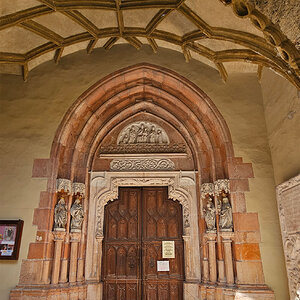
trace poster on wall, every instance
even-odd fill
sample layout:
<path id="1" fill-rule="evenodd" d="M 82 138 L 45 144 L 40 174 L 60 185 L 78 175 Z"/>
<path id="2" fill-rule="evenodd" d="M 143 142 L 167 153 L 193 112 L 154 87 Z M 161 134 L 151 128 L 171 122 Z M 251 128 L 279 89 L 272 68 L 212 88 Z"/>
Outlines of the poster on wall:
<path id="1" fill-rule="evenodd" d="M 3 260 L 18 260 L 21 238 L 24 220 L 0 220 L 0 259 Z"/>

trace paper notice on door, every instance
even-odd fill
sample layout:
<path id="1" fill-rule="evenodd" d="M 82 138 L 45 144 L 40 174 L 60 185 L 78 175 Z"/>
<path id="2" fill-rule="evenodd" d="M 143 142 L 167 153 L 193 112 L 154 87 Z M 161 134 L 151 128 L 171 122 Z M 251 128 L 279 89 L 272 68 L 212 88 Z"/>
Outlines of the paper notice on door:
<path id="1" fill-rule="evenodd" d="M 170 261 L 157 261 L 157 271 L 170 271 L 169 262 Z"/>
<path id="2" fill-rule="evenodd" d="M 175 258 L 175 245 L 174 241 L 162 241 L 162 258 Z"/>

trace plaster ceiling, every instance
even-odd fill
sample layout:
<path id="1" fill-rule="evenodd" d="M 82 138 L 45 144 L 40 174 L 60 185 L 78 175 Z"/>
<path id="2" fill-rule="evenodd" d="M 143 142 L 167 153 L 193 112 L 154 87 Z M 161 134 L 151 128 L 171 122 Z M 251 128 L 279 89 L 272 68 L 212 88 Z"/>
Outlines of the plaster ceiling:
<path id="1" fill-rule="evenodd" d="M 284 76 L 300 89 L 300 54 L 296 47 L 298 42 L 294 21 L 290 21 L 290 26 L 286 25 L 289 19 L 285 6 L 280 15 L 280 3 L 288 1 L 277 0 L 277 13 L 275 18 L 270 12 L 274 11 L 274 1 L 269 1 L 270 6 L 263 4 L 268 1 L 249 0 L 1 0 L 0 15 L 0 73 L 22 74 L 26 81 L 29 70 L 43 62 L 53 58 L 57 64 L 63 56 L 85 48 L 89 54 L 97 47 L 103 47 L 108 50 L 117 43 L 128 43 L 138 49 L 144 44 L 150 45 L 154 52 L 159 52 L 159 46 L 182 52 L 187 61 L 197 59 L 217 69 L 225 82 L 229 72 L 250 72 L 257 71 L 259 77 L 263 67 L 268 67 Z M 293 15 L 300 6 L 290 4 Z M 286 20 L 281 20 L 280 16 L 285 16 Z"/>

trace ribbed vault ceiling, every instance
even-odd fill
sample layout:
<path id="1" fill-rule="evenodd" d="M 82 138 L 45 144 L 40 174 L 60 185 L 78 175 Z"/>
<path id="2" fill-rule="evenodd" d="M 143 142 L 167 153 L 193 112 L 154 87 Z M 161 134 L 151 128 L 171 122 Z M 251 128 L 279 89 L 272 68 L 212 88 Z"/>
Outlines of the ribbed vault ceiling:
<path id="1" fill-rule="evenodd" d="M 239 71 L 257 71 L 259 77 L 263 67 L 268 67 L 284 76 L 300 89 L 300 54 L 296 47 L 296 42 L 289 40 L 277 24 L 273 24 L 261 11 L 259 7 L 254 4 L 258 1 L 236 0 L 78 0 L 1 0 L 0 16 L 0 72 L 4 73 L 23 74 L 25 81 L 30 70 L 41 63 L 53 58 L 57 64 L 62 56 L 85 48 L 89 54 L 97 47 L 103 47 L 108 50 L 118 43 L 128 43 L 138 49 L 144 44 L 150 45 L 155 53 L 159 50 L 159 46 L 177 50 L 182 52 L 186 60 L 197 59 L 206 63 L 217 69 L 225 82 L 228 73 L 238 68 Z"/>

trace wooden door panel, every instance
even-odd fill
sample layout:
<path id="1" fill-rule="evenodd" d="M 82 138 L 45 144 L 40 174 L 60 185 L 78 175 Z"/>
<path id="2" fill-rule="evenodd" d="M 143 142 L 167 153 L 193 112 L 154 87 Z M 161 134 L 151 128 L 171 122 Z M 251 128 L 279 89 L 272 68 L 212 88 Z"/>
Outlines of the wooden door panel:
<path id="1" fill-rule="evenodd" d="M 182 219 L 182 209 L 179 203 L 167 199 L 167 188 L 152 188 L 121 188 L 119 194 L 119 199 L 105 206 L 105 214 L 103 250 L 102 278 L 104 282 L 103 296 L 105 300 L 173 300 L 183 300 L 183 292 L 184 269 L 183 260 Z M 168 259 L 171 271 L 165 272 L 157 272 L 157 260 L 167 260 L 162 258 L 162 243 L 165 239 L 175 241 L 175 259 Z"/>
<path id="2" fill-rule="evenodd" d="M 180 203 L 167 199 L 167 189 L 163 188 L 143 188 L 142 206 L 143 208 L 142 214 L 143 226 L 142 235 L 143 265 L 142 276 L 144 289 L 143 289 L 147 299 L 168 300 L 172 298 L 178 300 L 183 299 L 183 291 L 182 287 L 184 278 L 183 253 L 182 226 L 182 209 Z M 175 259 L 162 259 L 162 241 L 169 241 L 167 240 L 175 241 Z M 157 261 L 162 260 L 169 260 L 170 271 L 163 272 L 157 271 Z"/>
<path id="3" fill-rule="evenodd" d="M 103 244 L 103 263 L 102 278 L 104 282 L 103 298 L 111 300 L 140 300 L 141 294 L 141 225 L 140 217 L 141 190 L 136 188 L 130 188 L 126 189 L 121 189 L 119 199 L 109 204 L 105 207 L 105 217 L 104 230 L 105 234 Z"/>

